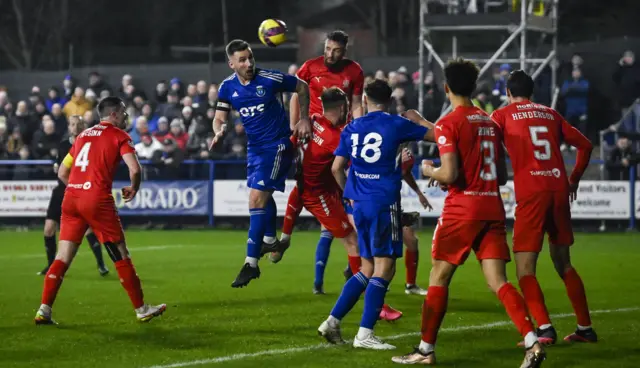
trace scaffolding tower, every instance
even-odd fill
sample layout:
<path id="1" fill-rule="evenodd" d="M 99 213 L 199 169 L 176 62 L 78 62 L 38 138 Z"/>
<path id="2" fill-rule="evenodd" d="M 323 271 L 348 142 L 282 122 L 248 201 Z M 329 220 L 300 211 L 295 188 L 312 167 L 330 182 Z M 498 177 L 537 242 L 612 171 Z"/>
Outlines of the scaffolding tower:
<path id="1" fill-rule="evenodd" d="M 428 14 L 428 3 L 437 1 L 443 4 L 443 0 L 420 0 L 419 76 L 422 84 L 426 75 L 425 62 L 426 57 L 435 61 L 440 67 L 444 69 L 444 61 L 431 42 L 430 37 L 432 33 L 440 31 L 452 32 L 451 41 L 453 58 L 458 57 L 457 32 L 509 32 L 508 37 L 489 59 L 481 59 L 467 58 L 478 63 L 486 63 L 480 68 L 479 79 L 491 68 L 494 63 L 519 63 L 520 69 L 525 70 L 537 65 L 531 76 L 535 80 L 547 65 L 551 65 L 551 95 L 555 101 L 557 97 L 557 63 L 555 62 L 557 53 L 558 7 L 559 0 L 519 0 L 519 12 L 493 13 L 481 13 L 461 15 L 433 14 Z M 528 58 L 528 52 L 532 51 L 527 48 L 529 41 L 528 32 L 539 35 L 543 39 L 548 36 L 552 36 L 552 46 L 546 58 Z M 518 37 L 520 45 L 519 58 L 505 58 L 501 57 Z M 419 111 L 423 111 L 424 99 L 424 89 L 419 87 Z M 541 4 L 546 9 L 540 14 L 535 14 L 533 7 Z M 459 5 L 460 0 L 449 0 L 450 10 L 455 5 Z M 442 111 L 442 115 L 448 113 L 452 107 L 448 107 Z M 509 0 L 509 5 L 513 4 L 515 0 Z"/>

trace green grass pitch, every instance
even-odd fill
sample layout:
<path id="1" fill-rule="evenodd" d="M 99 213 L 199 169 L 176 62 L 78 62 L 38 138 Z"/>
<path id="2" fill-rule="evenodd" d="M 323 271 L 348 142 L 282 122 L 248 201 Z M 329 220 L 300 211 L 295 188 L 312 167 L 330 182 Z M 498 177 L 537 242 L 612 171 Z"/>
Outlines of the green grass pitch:
<path id="1" fill-rule="evenodd" d="M 404 318 L 393 324 L 382 322 L 376 326 L 377 334 L 399 347 L 395 352 L 373 352 L 325 345 L 316 333 L 316 327 L 326 318 L 342 287 L 343 279 L 341 272 L 346 263 L 345 251 L 337 240 L 334 244 L 326 274 L 325 288 L 328 295 L 316 296 L 311 293 L 317 232 L 299 232 L 294 235 L 292 247 L 279 265 L 272 265 L 265 258 L 261 263 L 262 276 L 243 289 L 232 289 L 230 285 L 242 265 L 245 250 L 246 232 L 186 231 L 129 231 L 127 235 L 135 265 L 143 283 L 146 300 L 151 303 L 168 303 L 166 314 L 146 325 L 137 322 L 129 301 L 112 266 L 110 275 L 103 279 L 98 275 L 91 252 L 83 245 L 61 288 L 53 311 L 59 326 L 34 326 L 32 319 L 40 302 L 42 277 L 35 275 L 45 263 L 41 232 L 0 232 L 0 367 L 217 367 L 391 367 L 390 356 L 408 352 L 418 341 L 420 314 L 423 297 L 404 295 L 404 262 L 400 260 L 397 275 L 387 296 L 388 303 L 404 312 Z M 547 367 L 637 367 L 640 360 L 640 235 L 636 233 L 619 234 L 578 234 L 572 260 L 585 283 L 595 326 L 601 340 L 598 344 L 573 346 L 563 343 L 548 349 Z M 496 297 L 487 289 L 477 263 L 471 260 L 458 271 L 451 286 L 449 308 L 438 343 L 438 364 L 445 367 L 517 367 L 523 352 L 515 346 L 519 338 L 516 329 L 506 322 L 507 317 Z M 543 254 L 538 271 L 539 279 L 560 338 L 573 331 L 575 322 L 562 282 L 554 272 L 548 254 Z M 419 285 L 427 286 L 431 231 L 421 232 Z M 342 324 L 345 339 L 352 339 L 357 330 L 363 305 L 362 300 Z M 511 263 L 508 274 L 514 281 L 514 269 Z"/>

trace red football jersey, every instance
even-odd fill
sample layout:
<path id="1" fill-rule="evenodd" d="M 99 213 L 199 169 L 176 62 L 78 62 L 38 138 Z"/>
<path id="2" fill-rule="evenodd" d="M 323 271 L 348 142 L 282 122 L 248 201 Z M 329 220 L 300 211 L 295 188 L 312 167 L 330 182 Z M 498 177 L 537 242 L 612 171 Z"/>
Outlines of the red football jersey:
<path id="1" fill-rule="evenodd" d="M 561 115 L 551 108 L 528 101 L 524 101 L 520 103 L 513 103 L 493 112 L 492 118 L 501 128 L 506 148 L 509 155 L 514 173 L 514 180 L 516 199 L 527 197 L 541 191 L 568 191 L 568 181 L 560 146 L 563 140 L 579 149 L 578 159 L 570 181 L 578 182 L 588 163 L 592 145 L 586 137 L 568 123 Z"/>
<path id="2" fill-rule="evenodd" d="M 456 182 L 450 185 L 442 213 L 442 219 L 477 220 L 505 220 L 505 213 L 499 189 L 497 164 L 499 159 L 503 156 L 501 132 L 499 128 L 484 111 L 476 107 L 468 107 L 460 106 L 438 121 L 435 126 L 435 136 L 441 156 L 447 153 L 457 153 L 459 164 L 459 173 Z"/>
<path id="3" fill-rule="evenodd" d="M 334 153 L 338 146 L 340 141 L 341 129 L 335 126 L 322 115 L 316 114 L 312 116 L 313 133 L 313 137 L 306 146 L 303 151 L 302 167 L 303 177 L 303 188 L 305 194 L 320 194 L 333 191 L 339 189 L 331 170 L 332 164 L 335 157 Z"/>
<path id="4" fill-rule="evenodd" d="M 69 153 L 74 158 L 66 191 L 77 195 L 84 194 L 95 196 L 112 195 L 111 191 L 115 173 L 122 156 L 128 153 L 135 153 L 133 142 L 127 133 L 109 123 L 102 122 L 95 126 L 82 132 L 76 139 Z"/>
<path id="5" fill-rule="evenodd" d="M 339 71 L 332 71 L 325 65 L 323 56 L 308 60 L 304 63 L 297 73 L 298 78 L 308 83 L 310 92 L 310 103 L 309 112 L 310 116 L 323 113 L 321 99 L 321 95 L 324 90 L 333 87 L 341 88 L 347 95 L 351 104 L 353 96 L 362 95 L 364 86 L 364 74 L 362 69 L 358 63 L 348 59 L 344 59 L 345 66 Z"/>

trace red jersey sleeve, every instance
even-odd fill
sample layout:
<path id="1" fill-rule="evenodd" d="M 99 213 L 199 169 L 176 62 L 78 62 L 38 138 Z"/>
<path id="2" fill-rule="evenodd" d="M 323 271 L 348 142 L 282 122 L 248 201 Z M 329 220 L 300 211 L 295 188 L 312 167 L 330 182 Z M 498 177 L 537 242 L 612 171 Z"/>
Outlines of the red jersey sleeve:
<path id="1" fill-rule="evenodd" d="M 496 110 L 491 114 L 491 118 L 498 126 L 500 130 L 504 130 L 505 121 L 504 116 L 501 110 Z"/>
<path id="2" fill-rule="evenodd" d="M 135 147 L 132 140 L 128 134 L 124 132 L 120 135 L 119 142 L 119 148 L 120 156 L 123 156 L 128 153 L 134 153 L 135 155 Z"/>
<path id="3" fill-rule="evenodd" d="M 358 63 L 354 62 L 353 83 L 353 96 L 360 96 L 363 94 L 364 84 L 364 73 L 361 67 Z"/>
<path id="4" fill-rule="evenodd" d="M 404 156 L 401 157 L 403 158 L 401 166 L 402 168 L 402 173 L 405 174 L 410 172 L 413 167 L 415 163 L 415 159 L 413 155 L 410 151 L 407 151 L 408 155 L 408 157 L 405 161 Z"/>
<path id="5" fill-rule="evenodd" d="M 573 170 L 569 178 L 569 183 L 576 183 L 580 180 L 586 169 L 589 163 L 593 147 L 592 143 L 578 130 L 567 122 L 559 113 L 555 112 L 556 117 L 561 123 L 562 136 L 566 143 L 577 148 L 576 162 Z"/>
<path id="6" fill-rule="evenodd" d="M 435 135 L 436 141 L 440 154 L 441 155 L 446 153 L 457 152 L 457 135 L 455 130 L 451 123 L 447 123 L 446 121 L 441 120 L 436 123 L 434 131 L 435 131 Z"/>
<path id="7" fill-rule="evenodd" d="M 308 83 L 311 79 L 312 77 L 310 69 L 310 61 L 311 60 L 307 61 L 301 66 L 296 74 L 298 78 Z"/>

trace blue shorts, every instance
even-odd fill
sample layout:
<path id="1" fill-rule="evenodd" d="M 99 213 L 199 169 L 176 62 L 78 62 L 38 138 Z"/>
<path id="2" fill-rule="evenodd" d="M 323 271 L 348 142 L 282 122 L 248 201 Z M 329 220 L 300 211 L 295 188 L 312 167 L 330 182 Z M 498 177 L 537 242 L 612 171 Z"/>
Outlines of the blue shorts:
<path id="1" fill-rule="evenodd" d="M 294 156 L 294 150 L 291 142 L 288 138 L 281 142 L 278 146 L 271 149 L 262 149 L 258 152 L 249 152 L 247 159 L 247 186 L 254 189 L 265 191 L 272 190 L 284 192 L 285 184 Z"/>
<path id="2" fill-rule="evenodd" d="M 347 199 L 343 199 L 343 206 L 345 211 L 347 215 L 353 215 L 353 208 L 349 200 Z"/>
<path id="3" fill-rule="evenodd" d="M 401 258 L 403 253 L 403 249 L 402 228 L 400 210 L 400 199 L 392 205 L 382 205 L 368 201 L 354 201 L 353 210 L 354 221 L 356 226 L 360 256 L 364 258 L 385 257 Z"/>

